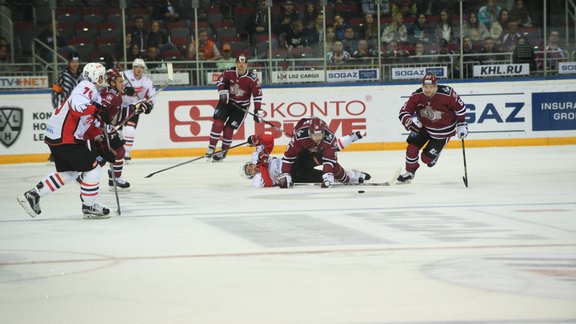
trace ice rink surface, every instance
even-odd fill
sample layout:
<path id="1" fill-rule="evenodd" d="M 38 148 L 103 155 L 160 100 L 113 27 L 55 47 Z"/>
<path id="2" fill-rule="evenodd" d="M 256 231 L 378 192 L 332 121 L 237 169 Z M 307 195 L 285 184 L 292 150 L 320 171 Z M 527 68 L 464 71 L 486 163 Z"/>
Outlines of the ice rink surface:
<path id="1" fill-rule="evenodd" d="M 147 178 L 143 176 L 187 159 L 137 159 L 125 168 L 125 178 L 131 182 L 134 189 L 120 194 L 122 215 L 106 220 L 82 220 L 78 186 L 71 183 L 56 193 L 41 198 L 42 214 L 32 220 L 16 201 L 16 196 L 32 187 L 54 167 L 46 164 L 0 165 L 2 183 L 0 227 L 0 323 L 126 323 L 273 324 L 504 323 L 576 323 L 576 145 L 510 148 L 467 148 L 469 188 L 464 187 L 461 149 L 446 149 L 435 168 L 421 167 L 412 184 L 387 187 L 366 186 L 323 189 L 311 185 L 289 189 L 255 189 L 238 173 L 247 156 L 230 155 L 223 163 L 196 162 Z M 342 166 L 370 172 L 374 182 L 387 181 L 397 167 L 403 165 L 404 151 L 339 153 Z M 103 181 L 100 199 L 115 211 L 115 199 Z"/>

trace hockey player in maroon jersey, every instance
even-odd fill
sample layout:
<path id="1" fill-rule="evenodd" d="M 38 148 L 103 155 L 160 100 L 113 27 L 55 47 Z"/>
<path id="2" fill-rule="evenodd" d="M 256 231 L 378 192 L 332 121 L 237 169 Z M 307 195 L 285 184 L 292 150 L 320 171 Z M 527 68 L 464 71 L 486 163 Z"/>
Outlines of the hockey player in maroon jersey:
<path id="1" fill-rule="evenodd" d="M 231 145 L 234 131 L 238 129 L 242 124 L 250 106 L 250 97 L 254 103 L 254 120 L 259 123 L 264 115 L 261 109 L 262 91 L 260 82 L 255 74 L 247 68 L 247 58 L 242 54 L 236 58 L 236 66 L 224 70 L 217 82 L 217 87 L 219 95 L 219 100 L 213 116 L 214 121 L 211 128 L 209 144 L 206 154 L 209 158 L 211 156 L 213 161 L 222 161 L 226 156 L 227 150 L 212 156 L 217 145 L 219 139 L 222 134 L 222 150 L 228 149 Z"/>
<path id="2" fill-rule="evenodd" d="M 102 168 L 97 161 L 97 154 L 89 150 L 83 137 L 93 123 L 110 123 L 109 116 L 106 111 L 106 107 L 101 104 L 101 98 L 97 88 L 104 86 L 106 70 L 101 63 L 87 63 L 82 73 L 84 79 L 75 87 L 70 95 L 60 107 L 56 109 L 48 121 L 45 133 L 45 141 L 53 155 L 56 171 L 49 174 L 34 187 L 17 198 L 18 201 L 30 216 L 34 217 L 41 213 L 40 198 L 61 188 L 67 183 L 74 182 L 79 175 L 83 173 L 80 190 L 80 195 L 84 217 L 89 219 L 102 218 L 109 218 L 110 210 L 96 202 L 99 191 L 99 184 Z"/>
<path id="3" fill-rule="evenodd" d="M 254 187 L 270 187 L 279 185 L 278 177 L 281 173 L 282 159 L 270 156 L 274 147 L 274 136 L 267 134 L 261 135 L 253 135 L 248 138 L 249 146 L 253 146 L 257 148 L 252 154 L 251 161 L 244 164 L 241 170 L 241 175 L 248 179 L 251 179 Z M 291 175 L 294 183 L 318 183 L 322 182 L 323 171 L 314 168 L 319 165 L 319 160 L 310 153 L 308 154 L 300 154 L 295 161 L 291 171 Z M 337 139 L 336 143 L 339 151 L 365 136 L 359 130 L 353 133 Z"/>
<path id="4" fill-rule="evenodd" d="M 399 118 L 403 125 L 410 133 L 407 139 L 406 159 L 405 172 L 398 177 L 398 182 L 406 182 L 413 179 L 416 171 L 420 166 L 418 162 L 419 158 L 419 152 L 422 148 L 421 161 L 430 167 L 435 165 L 443 149 L 455 132 L 459 138 L 465 138 L 468 133 L 468 127 L 465 119 L 466 107 L 454 89 L 446 85 L 438 85 L 437 77 L 433 74 L 428 74 L 423 77 L 421 88 L 415 91 L 400 110 Z"/>
<path id="5" fill-rule="evenodd" d="M 122 178 L 122 173 L 124 164 L 125 148 L 124 146 L 125 142 L 120 136 L 117 130 L 111 126 L 115 126 L 122 120 L 119 120 L 123 102 L 122 97 L 124 94 L 124 79 L 121 73 L 118 69 L 109 69 L 106 73 L 108 87 L 101 89 L 100 94 L 102 101 L 102 105 L 106 107 L 111 123 L 108 127 L 108 133 L 110 144 L 113 152 L 109 152 L 102 129 L 94 125 L 85 133 L 84 140 L 90 140 L 97 152 L 102 156 L 112 153 L 115 157 L 113 162 L 114 176 L 116 183 L 116 187 L 122 190 L 129 190 L 131 184 Z M 142 101 L 128 106 L 127 113 L 129 115 L 135 111 L 138 114 L 152 111 L 152 104 L 146 101 Z M 109 182 L 108 180 L 109 187 L 112 191 L 114 186 L 111 172 L 108 170 Z"/>
<path id="6" fill-rule="evenodd" d="M 358 184 L 370 179 L 370 175 L 366 173 L 354 170 L 350 171 L 346 171 L 338 162 L 336 154 L 339 149 L 336 137 L 323 120 L 317 117 L 303 118 L 295 125 L 293 137 L 287 147 L 282 160 L 281 173 L 278 177 L 278 183 L 281 188 L 288 188 L 292 187 L 294 182 L 291 173 L 297 161 L 302 154 L 312 154 L 318 165 L 322 164 L 322 188 L 327 188 L 332 186 L 336 181 L 347 184 Z"/>

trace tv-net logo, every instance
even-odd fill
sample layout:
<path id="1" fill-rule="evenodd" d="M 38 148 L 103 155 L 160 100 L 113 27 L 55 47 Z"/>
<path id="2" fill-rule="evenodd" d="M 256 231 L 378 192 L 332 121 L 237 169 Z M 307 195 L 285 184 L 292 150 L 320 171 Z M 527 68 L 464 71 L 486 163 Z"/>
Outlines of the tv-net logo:
<path id="1" fill-rule="evenodd" d="M 205 142 L 209 141 L 209 136 L 212 126 L 214 110 L 219 100 L 184 100 L 182 101 L 169 101 L 168 107 L 169 109 L 169 119 L 170 139 L 174 142 Z M 244 124 L 235 133 L 233 140 L 244 139 Z"/>

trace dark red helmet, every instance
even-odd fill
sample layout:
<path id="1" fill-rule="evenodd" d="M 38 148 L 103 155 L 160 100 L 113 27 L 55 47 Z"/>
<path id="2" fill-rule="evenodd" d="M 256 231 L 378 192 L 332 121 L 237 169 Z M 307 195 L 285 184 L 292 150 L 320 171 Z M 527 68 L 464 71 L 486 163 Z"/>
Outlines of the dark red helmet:
<path id="1" fill-rule="evenodd" d="M 111 68 L 113 69 L 108 69 L 106 72 L 106 79 L 108 84 L 110 85 L 111 83 L 111 81 L 115 81 L 117 77 L 122 77 L 122 75 L 119 69 L 115 68 Z"/>
<path id="2" fill-rule="evenodd" d="M 435 74 L 426 74 L 422 79 L 422 85 L 437 85 L 438 80 Z"/>
<path id="3" fill-rule="evenodd" d="M 325 122 L 319 118 L 317 117 L 312 117 L 310 121 L 309 130 L 309 134 L 310 138 L 316 142 L 320 142 L 322 140 L 324 133 L 324 129 L 327 127 Z"/>

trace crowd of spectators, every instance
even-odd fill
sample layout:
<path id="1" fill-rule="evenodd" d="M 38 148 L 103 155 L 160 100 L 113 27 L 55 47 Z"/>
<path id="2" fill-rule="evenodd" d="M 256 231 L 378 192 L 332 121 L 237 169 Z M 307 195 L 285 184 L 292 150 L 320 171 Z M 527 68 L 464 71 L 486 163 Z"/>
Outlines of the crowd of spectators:
<path id="1" fill-rule="evenodd" d="M 549 44 L 542 44 L 540 16 L 534 16 L 534 8 L 538 8 L 537 1 L 528 6 L 527 0 L 472 0 L 464 2 L 463 27 L 460 31 L 459 2 L 447 0 L 382 0 L 379 14 L 374 0 L 331 0 L 323 13 L 320 1 L 298 0 L 273 1 L 274 6 L 268 9 L 266 0 L 214 1 L 201 0 L 197 18 L 189 0 L 161 0 L 157 1 L 131 1 L 131 5 L 144 4 L 140 11 L 129 11 L 127 35 L 118 35 L 112 48 L 106 47 L 106 53 L 123 59 L 126 46 L 126 60 L 131 61 L 135 58 L 143 58 L 148 61 L 177 60 L 196 60 L 213 62 L 216 67 L 219 60 L 229 60 L 241 53 L 253 58 L 268 58 L 270 42 L 274 58 L 327 57 L 329 64 L 361 64 L 368 59 L 381 58 L 383 62 L 424 62 L 428 60 L 449 61 L 452 55 L 463 54 L 466 62 L 493 62 L 513 58 L 520 63 L 535 58 L 534 47 L 538 52 L 546 48 L 557 61 L 566 58 L 566 53 L 559 41 L 559 30 L 552 30 Z M 68 38 L 63 37 L 57 32 L 59 49 L 77 49 L 83 45 L 73 41 L 75 34 Z M 51 25 L 47 26 L 37 37 L 49 46 L 53 40 Z M 90 60 L 104 54 L 97 42 L 88 55 L 82 54 Z M 50 52 L 42 50 L 41 55 L 47 57 Z M 273 39 L 268 39 L 270 25 Z M 460 38 L 464 39 L 461 54 Z"/>

